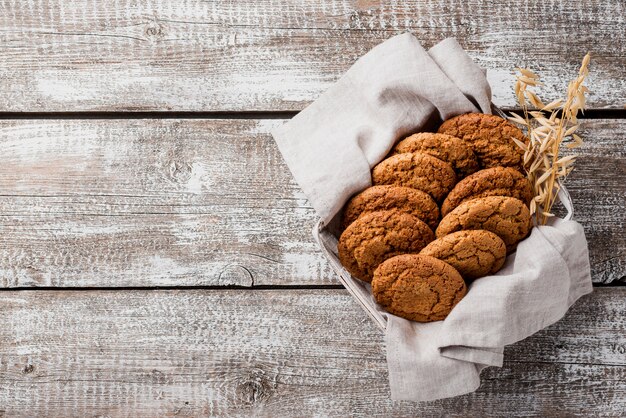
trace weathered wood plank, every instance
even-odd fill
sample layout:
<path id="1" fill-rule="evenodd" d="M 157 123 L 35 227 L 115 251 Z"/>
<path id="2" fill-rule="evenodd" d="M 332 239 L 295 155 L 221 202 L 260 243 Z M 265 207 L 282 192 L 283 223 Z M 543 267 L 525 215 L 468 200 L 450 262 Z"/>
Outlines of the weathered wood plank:
<path id="1" fill-rule="evenodd" d="M 338 283 L 310 236 L 310 230 L 317 217 L 285 166 L 268 130 L 280 120 L 68 120 L 64 121 L 0 121 L 0 283 L 2 287 L 39 286 L 125 286 L 325 284 Z M 579 219 L 585 226 L 589 241 L 595 282 L 610 282 L 626 276 L 626 185 L 622 180 L 626 175 L 626 120 L 587 120 L 584 124 L 587 142 L 569 183 Z"/>
<path id="2" fill-rule="evenodd" d="M 299 110 L 331 85 L 356 59 L 377 44 L 394 35 L 410 30 L 428 47 L 446 37 L 456 37 L 475 60 L 488 70 L 496 105 L 513 106 L 512 71 L 516 66 L 534 66 L 546 76 L 546 93 L 552 97 L 563 90 L 585 52 L 593 51 L 590 106 L 622 108 L 626 101 L 626 83 L 622 72 L 626 65 L 625 2 L 618 0 L 569 1 L 551 0 L 541 2 L 482 0 L 408 0 L 399 2 L 338 0 L 310 1 L 265 0 L 228 2 L 123 0 L 112 2 L 44 0 L 3 2 L 0 6 L 0 75 L 0 111 L 175 110 L 202 111 L 219 110 Z"/>
<path id="3" fill-rule="evenodd" d="M 566 181 L 575 206 L 574 218 L 584 226 L 589 246 L 593 282 L 602 283 L 609 283 L 616 280 L 626 281 L 626 185 L 623 180 L 626 176 L 626 120 L 588 120 L 583 123 L 582 137 L 587 141 L 583 147 L 575 151 L 580 156 L 576 162 L 576 169 Z"/>
<path id="4" fill-rule="evenodd" d="M 0 240 L 0 280 L 3 286 L 86 286 L 233 285 L 312 283 L 335 283 L 335 278 L 311 237 L 314 212 L 293 180 L 268 134 L 267 121 L 134 120 L 98 121 L 1 122 L 0 148 L 7 159 L 0 164 L 0 221 L 3 225 Z"/>
<path id="5" fill-rule="evenodd" d="M 0 368 L 0 411 L 7 416 L 209 416 L 487 416 L 621 415 L 626 407 L 626 321 L 623 313 L 626 288 L 600 289 L 580 300 L 563 321 L 507 349 L 504 368 L 484 370 L 479 392 L 449 400 L 418 404 L 390 402 L 382 334 L 344 290 L 291 291 L 4 291 L 0 293 Z"/>

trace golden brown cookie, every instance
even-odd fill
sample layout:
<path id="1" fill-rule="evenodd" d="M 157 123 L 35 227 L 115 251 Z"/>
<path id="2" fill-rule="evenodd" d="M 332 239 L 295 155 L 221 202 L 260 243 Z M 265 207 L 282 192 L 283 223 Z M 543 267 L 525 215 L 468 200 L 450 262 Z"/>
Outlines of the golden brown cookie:
<path id="1" fill-rule="evenodd" d="M 454 117 L 444 122 L 437 132 L 459 137 L 470 145 L 475 153 L 482 168 L 489 168 L 498 166 L 513 167 L 523 172 L 523 150 L 510 138 L 515 138 L 522 142 L 527 141 L 521 130 L 511 123 L 499 116 L 477 113 L 469 113 Z"/>
<path id="2" fill-rule="evenodd" d="M 507 196 L 514 197 L 521 200 L 528 206 L 533 196 L 532 188 L 528 179 L 517 170 L 509 167 L 495 167 L 487 169 L 481 170 L 467 177 L 455 185 L 444 201 L 441 208 L 442 215 L 444 216 L 463 202 L 470 199 L 489 196 Z"/>
<path id="3" fill-rule="evenodd" d="M 384 262 L 376 269 L 372 283 L 372 290 L 377 303 L 390 313 L 411 320 L 421 322 L 430 322 L 444 319 L 459 301 L 463 298 L 467 291 L 465 283 L 461 276 L 452 266 L 438 259 L 423 255 L 408 254 L 397 256 L 389 259 Z"/>
<path id="4" fill-rule="evenodd" d="M 394 148 L 392 154 L 421 152 L 435 157 L 450 164 L 457 175 L 457 179 L 463 178 L 477 171 L 479 167 L 476 156 L 470 147 L 462 140 L 450 135 L 435 133 L 424 132 L 414 134 L 400 141 Z"/>
<path id="5" fill-rule="evenodd" d="M 419 254 L 434 257 L 449 264 L 457 270 L 466 280 L 470 280 L 496 273 L 503 266 L 506 256 L 506 244 L 495 234 L 485 230 L 468 230 L 455 232 L 437 239 L 426 246 Z"/>
<path id="6" fill-rule="evenodd" d="M 344 229 L 361 215 L 366 213 L 383 210 L 391 210 L 396 209 L 413 215 L 428 224 L 430 228 L 434 231 L 438 223 L 439 217 L 439 209 L 436 203 L 431 196 L 426 193 L 419 190 L 407 187 L 387 185 L 370 187 L 353 197 L 347 204 L 344 210 L 342 223 Z"/>
<path id="7" fill-rule="evenodd" d="M 513 252 L 518 242 L 527 236 L 532 226 L 532 222 L 529 210 L 523 202 L 513 197 L 491 196 L 466 201 L 460 205 L 444 217 L 436 230 L 436 234 L 439 238 L 456 231 L 482 229 L 495 233 L 503 240 L 507 247 L 507 252 Z"/>
<path id="8" fill-rule="evenodd" d="M 385 260 L 396 255 L 407 253 L 417 253 L 434 239 L 434 233 L 424 222 L 412 215 L 395 210 L 387 211 L 370 212 L 361 216 L 355 221 L 341 234 L 338 245 L 338 255 L 342 264 L 351 275 L 363 281 L 370 282 L 377 266 Z"/>
<path id="9" fill-rule="evenodd" d="M 405 153 L 394 155 L 384 160 L 374 167 L 372 171 L 372 179 L 374 185 L 396 185 L 410 187 L 426 192 L 433 197 L 439 203 L 452 188 L 456 182 L 456 176 L 450 164 L 429 155 L 421 153 Z"/>

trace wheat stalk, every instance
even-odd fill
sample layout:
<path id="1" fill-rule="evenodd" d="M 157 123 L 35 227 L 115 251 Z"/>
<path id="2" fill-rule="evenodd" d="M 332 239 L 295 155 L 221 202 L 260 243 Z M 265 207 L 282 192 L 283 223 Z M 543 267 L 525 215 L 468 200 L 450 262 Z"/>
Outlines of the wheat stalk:
<path id="1" fill-rule="evenodd" d="M 576 148 L 583 143 L 582 139 L 575 133 L 579 127 L 577 116 L 579 111 L 583 112 L 585 105 L 585 94 L 590 90 L 583 84 L 588 72 L 590 56 L 588 53 L 583 60 L 577 78 L 569 82 L 566 99 L 559 98 L 545 105 L 533 89 L 542 85 L 538 76 L 528 69 L 518 68 L 519 73 L 516 78 L 515 89 L 517 100 L 522 109 L 522 115 L 511 113 L 509 120 L 525 128 L 527 139 L 525 143 L 516 139 L 512 139 L 524 152 L 524 166 L 529 180 L 533 188 L 534 196 L 530 204 L 530 210 L 539 225 L 545 225 L 549 217 L 553 216 L 552 209 L 561 185 L 574 167 L 576 155 L 562 156 L 561 152 L 563 144 L 568 148 Z M 529 110 L 530 105 L 536 110 Z"/>

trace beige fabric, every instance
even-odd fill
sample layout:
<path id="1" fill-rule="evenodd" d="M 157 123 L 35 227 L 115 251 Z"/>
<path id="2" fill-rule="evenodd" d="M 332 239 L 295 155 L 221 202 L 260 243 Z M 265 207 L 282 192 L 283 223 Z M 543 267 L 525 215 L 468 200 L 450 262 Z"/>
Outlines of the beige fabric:
<path id="1" fill-rule="evenodd" d="M 387 354 L 391 392 L 394 399 L 417 400 L 431 400 L 459 395 L 476 390 L 480 384 L 479 373 L 485 366 L 502 366 L 504 346 L 521 340 L 558 321 L 578 298 L 592 291 L 587 245 L 582 227 L 577 222 L 557 219 L 550 226 L 533 227 L 530 237 L 520 243 L 516 252 L 508 257 L 504 268 L 495 275 L 479 279 L 470 285 L 468 293 L 444 321 L 421 324 L 389 316 L 386 332 Z"/>
<path id="2" fill-rule="evenodd" d="M 384 157 L 398 138 L 458 114 L 479 110 L 474 104 L 478 104 L 483 112 L 490 113 L 490 89 L 482 70 L 474 64 L 453 39 L 445 40 L 427 52 L 411 34 L 402 34 L 377 46 L 353 65 L 346 74 L 313 103 L 287 123 L 272 132 L 282 154 L 294 176 L 318 214 L 328 223 L 351 195 L 371 184 L 370 168 Z M 468 82 L 462 90 L 452 80 Z"/>
<path id="3" fill-rule="evenodd" d="M 351 195 L 371 184 L 370 168 L 384 157 L 398 138 L 460 113 L 480 110 L 486 113 L 490 112 L 490 90 L 483 73 L 452 39 L 445 40 L 426 52 L 412 35 L 405 34 L 393 38 L 375 48 L 359 60 L 344 76 L 313 104 L 273 133 L 287 164 L 322 220 L 314 230 L 314 235 L 331 265 L 347 288 L 385 333 L 391 395 L 394 400 L 424 401 L 460 395 L 476 390 L 480 384 L 480 371 L 486 366 L 502 366 L 504 346 L 523 339 L 560 319 L 578 298 L 592 291 L 587 246 L 582 226 L 570 219 L 572 205 L 564 188 L 560 198 L 570 213 L 566 220 L 554 219 L 551 225 L 533 228 L 532 233 L 507 260 L 505 266 L 497 275 L 481 278 L 470 285 L 468 293 L 445 320 L 426 324 L 416 323 L 388 314 L 374 302 L 369 285 L 352 278 L 339 263 L 336 250 L 337 240 L 328 225 Z"/>

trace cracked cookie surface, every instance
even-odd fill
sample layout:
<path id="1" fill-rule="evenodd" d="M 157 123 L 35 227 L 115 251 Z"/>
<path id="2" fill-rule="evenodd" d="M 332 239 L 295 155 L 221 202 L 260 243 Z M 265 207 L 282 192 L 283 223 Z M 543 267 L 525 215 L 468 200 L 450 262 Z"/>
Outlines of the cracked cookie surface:
<path id="1" fill-rule="evenodd" d="M 372 171 L 372 180 L 374 185 L 395 185 L 409 187 L 417 189 L 427 193 L 439 203 L 452 188 L 456 182 L 456 176 L 451 165 L 435 157 L 421 153 L 404 153 L 394 155 L 384 160 L 374 167 Z"/>
<path id="2" fill-rule="evenodd" d="M 372 289 L 375 299 L 384 309 L 393 314 L 407 319 L 419 322 L 429 322 L 443 320 L 464 296 L 467 290 L 464 280 L 461 276 L 452 266 L 438 259 L 423 255 L 408 254 L 397 256 L 389 259 L 384 262 L 376 269 L 372 283 Z"/>
<path id="3" fill-rule="evenodd" d="M 516 248 L 518 242 L 525 238 L 531 230 L 532 222 L 529 210 L 523 202 L 513 197 L 491 196 L 466 201 L 453 210 L 442 219 L 436 231 L 436 236 L 439 238 L 460 230 L 471 230 L 480 229 L 487 230 L 496 234 L 505 242 L 508 254 Z"/>
<path id="4" fill-rule="evenodd" d="M 341 234 L 338 244 L 338 253 L 340 261 L 349 273 L 356 278 L 370 283 L 374 272 L 377 266 L 387 259 L 400 254 L 417 253 L 434 239 L 434 234 L 428 225 L 415 216 L 395 210 L 387 211 L 370 212 L 360 217 L 355 221 Z"/>
<path id="5" fill-rule="evenodd" d="M 529 204 L 533 194 L 530 182 L 526 177 L 517 170 L 509 167 L 492 167 L 494 168 L 484 169 L 479 171 L 458 182 L 445 199 L 442 205 L 441 212 L 443 217 L 466 200 L 483 197 L 492 196 L 505 196 L 514 197 L 522 201 L 527 205 Z"/>
<path id="6" fill-rule="evenodd" d="M 430 155 L 450 164 L 455 172 L 459 180 L 477 171 L 479 167 L 477 158 L 470 146 L 460 139 L 450 135 L 438 133 L 423 132 L 414 134 L 405 138 L 394 146 L 392 154 L 411 153 L 419 152 Z"/>
<path id="7" fill-rule="evenodd" d="M 505 262 L 506 254 L 506 246 L 502 239 L 495 234 L 485 230 L 469 230 L 455 232 L 437 239 L 426 246 L 419 254 L 430 256 L 446 262 L 456 269 L 466 280 L 473 280 L 477 278 L 493 274 L 500 270 Z"/>
<path id="8" fill-rule="evenodd" d="M 498 166 L 513 167 L 523 172 L 523 150 L 510 139 L 515 138 L 522 142 L 528 142 L 521 130 L 511 123 L 499 116 L 477 113 L 469 113 L 454 117 L 445 121 L 440 127 L 438 132 L 458 137 L 471 146 L 478 159 L 481 168 L 489 168 Z"/>
<path id="9" fill-rule="evenodd" d="M 437 226 L 439 218 L 439 209 L 436 203 L 431 196 L 422 191 L 408 187 L 388 185 L 381 185 L 368 188 L 356 195 L 346 204 L 343 215 L 342 224 L 344 229 L 346 228 L 360 216 L 366 213 L 384 210 L 391 210 L 396 209 L 402 212 L 408 213 L 418 218 L 423 221 L 434 231 Z"/>

